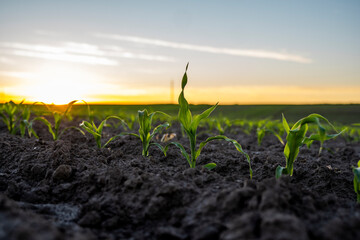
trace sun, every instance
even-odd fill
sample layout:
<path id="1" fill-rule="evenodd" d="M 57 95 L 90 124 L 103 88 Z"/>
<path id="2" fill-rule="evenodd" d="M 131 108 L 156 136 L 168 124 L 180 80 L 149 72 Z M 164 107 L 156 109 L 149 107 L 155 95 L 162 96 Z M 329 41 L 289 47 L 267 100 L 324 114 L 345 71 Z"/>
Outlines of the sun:
<path id="1" fill-rule="evenodd" d="M 48 104 L 65 105 L 74 100 L 84 100 L 89 103 L 102 103 L 137 102 L 144 98 L 144 96 L 148 96 L 149 92 L 155 93 L 154 97 L 160 97 L 156 94 L 160 89 L 142 89 L 126 84 L 126 79 L 122 78 L 116 78 L 116 76 L 105 76 L 99 72 L 95 67 L 91 68 L 75 65 L 48 63 L 41 67 L 34 69 L 30 72 L 12 72 L 11 77 L 22 80 L 18 83 L 4 89 L 6 93 L 6 99 L 17 101 L 25 100 L 25 103 L 42 102 Z"/>
<path id="2" fill-rule="evenodd" d="M 25 96 L 27 102 L 33 102 L 37 101 L 46 103 L 59 105 L 66 104 L 73 100 L 81 100 L 85 99 L 87 95 L 94 91 L 93 87 L 94 79 L 94 74 L 87 74 L 84 70 L 69 66 L 47 65 L 26 75 L 26 82 L 17 88 L 17 95 Z"/>

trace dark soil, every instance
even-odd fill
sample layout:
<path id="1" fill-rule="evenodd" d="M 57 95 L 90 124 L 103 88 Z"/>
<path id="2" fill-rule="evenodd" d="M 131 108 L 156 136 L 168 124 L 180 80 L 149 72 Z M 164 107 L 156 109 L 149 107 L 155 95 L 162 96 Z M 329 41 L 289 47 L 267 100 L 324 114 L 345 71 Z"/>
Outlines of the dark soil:
<path id="1" fill-rule="evenodd" d="M 192 239 L 201 240 L 222 239 L 226 240 L 245 239 L 338 239 L 347 240 L 360 239 L 360 206 L 356 203 L 351 166 L 355 166 L 360 157 L 360 143 L 347 143 L 342 137 L 325 143 L 325 150 L 318 156 L 319 145 L 315 143 L 310 149 L 303 147 L 296 162 L 293 177 L 283 177 L 279 180 L 274 180 L 275 170 L 278 165 L 285 165 L 282 146 L 275 137 L 267 135 L 259 148 L 255 134 L 248 136 L 236 128 L 224 134 L 239 141 L 252 160 L 253 180 L 249 180 L 249 171 L 247 161 L 230 143 L 223 141 L 211 142 L 203 150 L 195 169 L 190 169 L 186 161 L 175 146 L 170 147 L 167 158 L 155 147 L 150 150 L 150 158 L 141 157 L 141 144 L 137 138 L 130 136 L 121 137 L 110 143 L 106 149 L 98 149 L 91 135 L 82 136 L 78 131 L 69 131 L 57 142 L 52 141 L 46 127 L 38 123 L 37 130 L 41 140 L 10 135 L 4 126 L 0 124 L 0 239 L 167 239 Z M 187 139 L 182 137 L 178 126 L 173 126 L 167 132 L 177 132 L 176 141 L 188 146 Z M 104 135 L 104 140 L 120 131 L 107 128 Z M 218 166 L 211 171 L 201 166 L 214 161 Z M 197 141 L 205 140 L 210 134 L 201 132 Z M 75 121 L 67 124 L 79 125 Z"/>

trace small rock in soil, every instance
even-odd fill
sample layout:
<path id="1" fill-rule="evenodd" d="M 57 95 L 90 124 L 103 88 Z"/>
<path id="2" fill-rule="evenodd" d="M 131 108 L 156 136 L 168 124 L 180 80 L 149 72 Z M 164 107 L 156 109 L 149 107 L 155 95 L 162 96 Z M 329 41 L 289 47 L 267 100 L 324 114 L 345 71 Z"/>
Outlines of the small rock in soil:
<path id="1" fill-rule="evenodd" d="M 72 167 L 68 165 L 62 164 L 54 171 L 52 176 L 53 180 L 57 181 L 66 180 L 70 178 L 72 173 Z"/>

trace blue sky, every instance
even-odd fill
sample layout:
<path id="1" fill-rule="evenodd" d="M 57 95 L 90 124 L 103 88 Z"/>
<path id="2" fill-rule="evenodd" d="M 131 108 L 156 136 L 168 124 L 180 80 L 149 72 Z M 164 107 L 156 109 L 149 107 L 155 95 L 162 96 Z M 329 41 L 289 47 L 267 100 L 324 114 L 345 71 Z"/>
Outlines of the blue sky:
<path id="1" fill-rule="evenodd" d="M 360 103 L 360 1 L 283 1 L 74 1 L 14 1 L 0 2 L 0 90 L 4 99 L 12 97 L 58 102 L 81 98 L 91 101 L 136 102 L 169 102 L 169 81 L 174 80 L 177 92 L 186 63 L 190 61 L 188 95 L 194 103 L 259 103 Z M 50 92 L 55 88 L 59 89 L 61 84 L 62 98 Z"/>

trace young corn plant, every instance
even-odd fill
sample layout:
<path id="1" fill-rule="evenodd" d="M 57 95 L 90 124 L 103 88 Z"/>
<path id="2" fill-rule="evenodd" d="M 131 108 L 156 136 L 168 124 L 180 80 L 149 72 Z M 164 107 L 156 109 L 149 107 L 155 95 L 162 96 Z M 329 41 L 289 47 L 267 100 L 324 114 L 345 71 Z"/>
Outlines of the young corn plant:
<path id="1" fill-rule="evenodd" d="M 24 100 L 20 103 L 16 104 L 12 101 L 3 104 L 0 110 L 0 116 L 7 127 L 10 134 L 16 134 L 18 130 L 20 130 L 20 134 L 23 138 L 25 136 L 26 130 L 28 130 L 28 134 L 30 138 L 33 134 L 36 138 L 37 136 L 32 126 L 32 122 L 29 119 L 31 114 L 30 109 L 29 107 L 23 104 Z"/>
<path id="2" fill-rule="evenodd" d="M 345 133 L 345 139 L 349 142 L 359 142 L 360 140 L 360 123 L 354 123 L 352 124 L 346 128 Z"/>
<path id="3" fill-rule="evenodd" d="M 353 181 L 354 185 L 354 190 L 357 195 L 357 203 L 359 203 L 360 205 L 360 161 L 358 161 L 357 166 L 358 166 L 357 168 L 353 167 L 352 166 L 354 177 Z"/>
<path id="4" fill-rule="evenodd" d="M 247 135 L 251 135 L 251 133 L 254 127 L 255 123 L 254 121 L 251 121 L 243 119 L 242 120 L 238 119 L 239 120 L 235 120 L 233 123 L 234 126 L 238 126 L 242 128 L 240 129 Z"/>
<path id="5" fill-rule="evenodd" d="M 257 126 L 257 130 L 256 130 L 258 146 L 260 146 L 264 137 L 266 133 L 266 120 L 262 120 L 258 122 Z"/>
<path id="6" fill-rule="evenodd" d="M 138 110 L 138 119 L 139 127 L 138 134 L 132 133 L 124 133 L 127 135 L 131 135 L 136 137 L 140 139 L 142 143 L 142 155 L 146 157 L 150 156 L 149 155 L 149 149 L 151 145 L 154 145 L 158 147 L 164 154 L 166 157 L 166 153 L 165 148 L 162 147 L 159 143 L 151 142 L 154 136 L 163 129 L 167 129 L 170 125 L 170 124 L 166 122 L 155 127 L 153 131 L 151 132 L 153 118 L 155 114 L 159 113 L 164 115 L 168 117 L 171 117 L 165 113 L 160 111 L 156 111 L 149 114 L 147 110 L 145 109 L 142 111 Z"/>
<path id="7" fill-rule="evenodd" d="M 21 106 L 24 101 L 24 100 L 19 104 L 17 104 L 12 101 L 7 102 L 3 104 L 0 113 L 0 115 L 8 130 L 10 134 L 16 134 L 17 128 L 17 124 L 19 120 L 21 114 L 20 111 Z"/>
<path id="8" fill-rule="evenodd" d="M 230 125 L 232 125 L 229 119 L 224 117 L 220 118 L 215 118 L 210 120 L 214 122 L 215 127 L 221 136 L 222 135 L 232 126 Z"/>
<path id="9" fill-rule="evenodd" d="M 40 121 L 44 123 L 48 128 L 49 131 L 52 136 L 54 141 L 59 140 L 62 134 L 67 130 L 71 129 L 75 129 L 79 131 L 83 134 L 85 133 L 80 129 L 76 127 L 72 126 L 73 127 L 68 127 L 60 131 L 60 126 L 62 121 L 66 116 L 71 109 L 72 105 L 78 100 L 75 100 L 68 103 L 64 112 L 55 111 L 50 108 L 50 106 L 44 103 L 40 103 L 42 104 L 46 107 L 51 114 L 54 120 L 54 125 L 50 122 L 44 117 L 43 116 L 34 118 L 33 122 L 34 121 Z"/>
<path id="10" fill-rule="evenodd" d="M 127 123 L 130 130 L 133 130 L 135 125 L 136 119 L 136 115 L 134 114 L 128 114 L 127 119 Z"/>
<path id="11" fill-rule="evenodd" d="M 244 152 L 240 144 L 235 140 L 227 137 L 223 135 L 219 135 L 212 137 L 207 138 L 206 140 L 200 143 L 198 149 L 196 145 L 197 129 L 201 120 L 208 117 L 216 107 L 217 107 L 218 103 L 198 115 L 192 116 L 188 103 L 184 95 L 184 89 L 186 85 L 188 80 L 187 75 L 188 63 L 187 65 L 182 80 L 181 84 L 182 90 L 178 98 L 179 108 L 178 118 L 190 142 L 190 154 L 187 153 L 185 149 L 180 143 L 176 142 L 170 142 L 165 148 L 165 152 L 170 144 L 177 146 L 182 154 L 186 159 L 191 169 L 196 167 L 196 161 L 200 154 L 204 146 L 211 141 L 216 140 L 224 140 L 233 143 L 236 149 L 245 156 L 249 165 L 250 177 L 252 179 L 252 171 L 251 167 L 250 158 L 248 154 Z M 211 169 L 217 166 L 215 163 L 210 163 L 203 166 L 206 168 Z"/>
<path id="12" fill-rule="evenodd" d="M 30 108 L 26 106 L 25 108 L 24 106 L 22 113 L 21 112 L 22 119 L 20 122 L 19 127 L 21 136 L 24 137 L 25 135 L 26 129 L 29 137 L 35 136 L 33 137 L 39 138 L 35 131 L 33 127 L 33 120 L 30 121 L 30 117 L 31 113 Z"/>
<path id="13" fill-rule="evenodd" d="M 103 128 L 105 126 L 108 119 L 118 119 L 126 129 L 127 127 L 127 125 L 124 120 L 119 117 L 115 116 L 107 116 L 97 127 L 93 120 L 90 120 L 90 122 L 84 120 L 81 124 L 80 122 L 80 127 L 89 133 L 93 135 L 94 138 L 98 148 L 103 148 L 105 147 L 118 136 L 118 135 L 111 138 L 103 145 L 101 143 Z M 92 119 L 91 116 L 90 119 Z"/>
<path id="14" fill-rule="evenodd" d="M 258 146 L 260 146 L 262 142 L 263 139 L 267 133 L 269 133 L 275 136 L 283 146 L 284 144 L 284 143 L 281 136 L 284 133 L 280 131 L 278 132 L 275 127 L 275 122 L 264 120 L 262 120 L 258 122 L 258 125 L 256 133 L 257 135 Z"/>
<path id="15" fill-rule="evenodd" d="M 277 179 L 284 175 L 293 175 L 293 166 L 296 159 L 299 153 L 299 150 L 302 145 L 316 140 L 320 141 L 320 145 L 319 154 L 321 153 L 323 146 L 324 141 L 332 139 L 336 137 L 342 133 L 342 131 L 338 133 L 334 134 L 327 134 L 325 128 L 321 125 L 320 120 L 324 121 L 328 124 L 336 131 L 336 130 L 328 120 L 324 117 L 318 114 L 311 114 L 306 117 L 301 119 L 295 123 L 291 129 L 290 128 L 283 114 L 282 116 L 284 128 L 287 134 L 286 138 L 287 142 L 284 149 L 284 155 L 286 159 L 286 167 L 278 166 L 276 169 L 276 173 L 275 175 Z M 309 137 L 305 137 L 308 130 L 308 124 L 313 124 L 317 125 L 318 129 L 318 133 L 310 135 Z"/>

